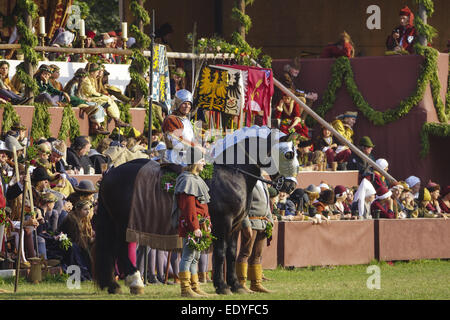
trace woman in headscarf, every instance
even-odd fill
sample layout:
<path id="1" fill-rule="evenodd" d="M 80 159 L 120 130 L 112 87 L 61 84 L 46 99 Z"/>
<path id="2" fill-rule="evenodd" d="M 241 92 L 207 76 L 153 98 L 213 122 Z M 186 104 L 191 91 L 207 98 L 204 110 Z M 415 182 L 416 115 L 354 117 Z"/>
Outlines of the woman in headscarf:
<path id="1" fill-rule="evenodd" d="M 362 219 L 371 219 L 371 204 L 375 199 L 376 192 L 374 187 L 367 179 L 363 179 L 360 184 L 355 194 L 353 203 L 351 208 L 353 213 L 358 216 Z"/>

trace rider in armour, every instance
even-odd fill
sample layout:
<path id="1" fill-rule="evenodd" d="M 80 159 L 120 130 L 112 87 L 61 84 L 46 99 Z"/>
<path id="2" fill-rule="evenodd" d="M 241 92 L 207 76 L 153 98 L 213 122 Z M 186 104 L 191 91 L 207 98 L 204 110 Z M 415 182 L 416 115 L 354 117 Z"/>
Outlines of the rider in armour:
<path id="1" fill-rule="evenodd" d="M 193 100 L 191 92 L 185 89 L 183 89 L 176 92 L 175 97 L 175 103 L 171 114 L 165 118 L 162 126 L 162 130 L 164 134 L 164 138 L 167 148 L 166 152 L 162 162 L 176 164 L 183 166 L 186 166 L 186 161 L 184 158 L 188 146 L 194 146 L 194 134 L 193 127 L 188 116 L 192 109 L 193 104 Z"/>

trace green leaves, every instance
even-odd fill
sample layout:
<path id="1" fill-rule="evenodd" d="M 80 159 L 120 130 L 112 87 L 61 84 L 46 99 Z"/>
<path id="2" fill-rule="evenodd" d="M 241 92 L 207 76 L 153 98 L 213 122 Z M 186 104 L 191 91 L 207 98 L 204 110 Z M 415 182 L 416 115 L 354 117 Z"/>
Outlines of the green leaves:
<path id="1" fill-rule="evenodd" d="M 67 104 L 64 106 L 60 129 L 59 131 L 58 138 L 59 139 L 64 141 L 69 137 L 72 142 L 76 137 L 80 136 L 80 127 L 78 121 L 72 108 L 70 104 Z"/>
<path id="2" fill-rule="evenodd" d="M 50 126 L 51 120 L 47 104 L 43 103 L 34 103 L 34 111 L 32 123 L 31 134 L 33 140 L 39 140 L 42 136 L 47 138 L 51 136 L 50 130 Z"/>
<path id="3" fill-rule="evenodd" d="M 421 142 L 422 148 L 420 155 L 424 159 L 429 152 L 430 145 L 429 140 L 429 136 L 431 135 L 441 137 L 450 137 L 450 124 L 444 123 L 424 123 L 421 130 L 420 135 Z"/>
<path id="4" fill-rule="evenodd" d="M 13 124 L 17 122 L 20 123 L 20 118 L 13 106 L 9 103 L 2 105 L 3 110 L 2 131 L 2 132 L 6 132 L 10 130 Z"/>
<path id="5" fill-rule="evenodd" d="M 322 118 L 333 107 L 336 97 L 336 92 L 342 85 L 343 80 L 355 105 L 363 114 L 367 118 L 375 125 L 384 125 L 388 123 L 396 121 L 408 114 L 413 107 L 417 105 L 423 98 L 427 85 L 430 83 L 432 91 L 432 95 L 439 121 L 446 123 L 450 115 L 450 108 L 446 107 L 443 102 L 440 96 L 440 91 L 441 87 L 438 76 L 437 61 L 438 53 L 435 49 L 428 47 L 416 46 L 418 53 L 424 56 L 424 61 L 421 72 L 417 81 L 416 91 L 412 93 L 409 97 L 401 101 L 397 107 L 383 112 L 375 110 L 364 98 L 359 90 L 355 81 L 353 72 L 350 61 L 347 57 L 342 57 L 338 58 L 332 67 L 331 71 L 332 75 L 326 91 L 324 92 L 322 105 L 317 108 L 317 112 Z M 447 97 L 449 96 L 450 86 L 447 92 Z M 447 98 L 447 106 L 449 102 Z"/>

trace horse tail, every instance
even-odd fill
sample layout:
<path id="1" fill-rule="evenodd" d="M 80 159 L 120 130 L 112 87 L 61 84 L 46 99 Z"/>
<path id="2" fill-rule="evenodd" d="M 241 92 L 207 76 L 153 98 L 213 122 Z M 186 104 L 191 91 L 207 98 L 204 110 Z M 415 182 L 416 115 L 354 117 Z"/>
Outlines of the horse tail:
<path id="1" fill-rule="evenodd" d="M 116 257 L 116 247 L 115 243 L 117 238 L 115 234 L 116 227 L 115 227 L 114 222 L 105 206 L 100 192 L 99 194 L 96 221 L 96 231 L 94 257 L 94 279 L 96 283 L 102 290 L 107 287 L 110 288 L 113 282 L 114 269 Z"/>

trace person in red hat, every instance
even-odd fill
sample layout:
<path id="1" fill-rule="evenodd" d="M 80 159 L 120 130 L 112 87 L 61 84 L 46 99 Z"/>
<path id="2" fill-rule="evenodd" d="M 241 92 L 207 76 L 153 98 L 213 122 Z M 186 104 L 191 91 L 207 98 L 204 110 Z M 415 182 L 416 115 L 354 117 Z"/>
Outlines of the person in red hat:
<path id="1" fill-rule="evenodd" d="M 94 48 L 96 47 L 94 39 L 96 35 L 97 34 L 93 31 L 90 30 L 86 32 L 85 47 L 86 48 Z"/>
<path id="2" fill-rule="evenodd" d="M 334 188 L 335 198 L 335 203 L 329 206 L 329 207 L 333 214 L 333 216 L 339 215 L 341 220 L 348 220 L 352 219 L 352 213 L 350 208 L 346 202 L 348 192 L 346 187 L 342 185 L 338 185 Z"/>
<path id="3" fill-rule="evenodd" d="M 371 210 L 372 216 L 376 219 L 382 218 L 389 219 L 395 219 L 395 215 L 393 209 L 393 199 L 391 198 L 392 192 L 382 185 L 377 191 L 377 195 L 375 201 L 371 204 Z"/>
<path id="4" fill-rule="evenodd" d="M 441 195 L 438 201 L 439 201 L 440 209 L 441 207 L 443 213 L 450 214 L 450 185 L 448 185 L 441 191 Z"/>
<path id="5" fill-rule="evenodd" d="M 399 14 L 400 18 L 400 25 L 393 30 L 391 35 L 387 39 L 386 44 L 387 50 L 392 51 L 407 51 L 410 53 L 414 53 L 414 44 L 416 40 L 417 33 L 414 24 L 414 15 L 410 9 L 406 6 L 402 9 L 401 9 Z"/>

